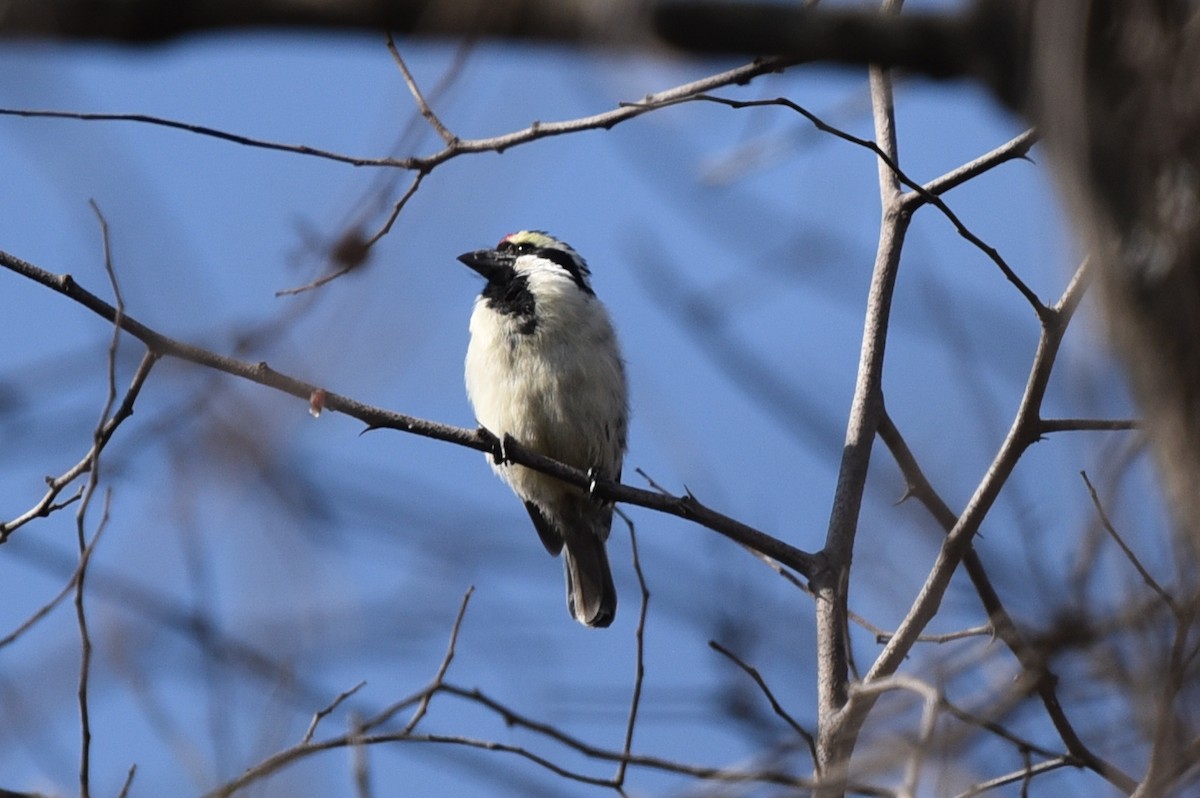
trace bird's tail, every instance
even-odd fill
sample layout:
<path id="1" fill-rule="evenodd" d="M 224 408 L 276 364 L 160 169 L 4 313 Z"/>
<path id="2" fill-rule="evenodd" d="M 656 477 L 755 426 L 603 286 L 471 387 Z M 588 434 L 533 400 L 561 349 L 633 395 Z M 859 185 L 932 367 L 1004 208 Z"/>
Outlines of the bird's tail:
<path id="1" fill-rule="evenodd" d="M 603 538 L 593 532 L 589 525 L 585 525 L 582 534 L 566 535 L 564 557 L 568 608 L 572 616 L 581 623 L 590 627 L 608 627 L 615 617 L 617 598 Z"/>

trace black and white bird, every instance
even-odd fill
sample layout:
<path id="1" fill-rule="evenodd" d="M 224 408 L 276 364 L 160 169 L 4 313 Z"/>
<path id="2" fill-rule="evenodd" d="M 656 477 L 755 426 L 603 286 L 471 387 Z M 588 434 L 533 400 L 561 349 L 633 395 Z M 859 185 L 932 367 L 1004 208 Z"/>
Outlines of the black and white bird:
<path id="1" fill-rule="evenodd" d="M 626 379 L 615 333 L 605 308 L 593 292 L 585 259 L 567 244 L 541 231 L 521 231 L 505 237 L 495 248 L 464 253 L 458 259 L 488 280 L 473 309 L 465 370 L 466 389 L 479 424 L 503 441 L 507 436 L 531 450 L 609 480 L 619 480 L 627 441 L 628 405 Z M 572 616 L 589 627 L 607 627 L 614 619 L 617 599 L 605 547 L 614 508 L 593 498 L 588 492 L 519 465 L 493 461 L 492 467 L 524 503 L 543 544 L 552 555 L 564 554 L 568 608 Z"/>

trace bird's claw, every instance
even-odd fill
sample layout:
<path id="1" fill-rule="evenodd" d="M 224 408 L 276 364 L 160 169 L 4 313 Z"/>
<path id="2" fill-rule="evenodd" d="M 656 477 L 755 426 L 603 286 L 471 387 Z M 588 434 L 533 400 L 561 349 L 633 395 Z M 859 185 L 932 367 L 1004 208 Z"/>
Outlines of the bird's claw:
<path id="1" fill-rule="evenodd" d="M 507 461 L 506 451 L 504 441 L 498 437 L 484 426 L 481 425 L 476 428 L 476 434 L 480 440 L 487 444 L 488 448 L 487 452 L 491 455 L 494 464 L 499 465 Z"/>
<path id="2" fill-rule="evenodd" d="M 590 497 L 595 498 L 595 494 L 598 478 L 597 468 L 591 466 L 587 471 L 588 486 L 587 490 Z"/>

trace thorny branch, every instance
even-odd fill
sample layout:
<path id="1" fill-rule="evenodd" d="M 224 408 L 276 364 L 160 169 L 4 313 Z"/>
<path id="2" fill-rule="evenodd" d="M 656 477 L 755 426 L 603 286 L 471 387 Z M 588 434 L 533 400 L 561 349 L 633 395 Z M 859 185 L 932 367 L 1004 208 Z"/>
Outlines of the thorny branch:
<path id="1" fill-rule="evenodd" d="M 388 428 L 419 435 L 490 453 L 550 475 L 576 486 L 589 489 L 594 482 L 593 493 L 601 499 L 637 505 L 690 520 L 774 558 L 790 568 L 807 575 L 814 572 L 819 558 L 707 507 L 692 495 L 670 496 L 604 480 L 592 480 L 586 472 L 552 460 L 511 442 L 503 446 L 489 433 L 446 425 L 380 409 L 335 393 L 274 370 L 265 362 L 249 363 L 172 339 L 123 314 L 103 300 L 78 285 L 70 275 L 56 275 L 4 252 L 0 252 L 0 266 L 57 291 L 120 327 L 146 345 L 155 356 L 171 356 L 257 383 L 302 399 L 307 404 L 316 391 L 323 391 L 325 409 L 340 412 L 364 422 L 369 429 Z"/>
<path id="2" fill-rule="evenodd" d="M 850 570 L 872 448 L 883 409 L 883 370 L 893 291 L 897 280 L 901 251 L 912 216 L 901 209 L 898 178 L 887 163 L 879 161 L 878 174 L 882 218 L 866 306 L 858 369 L 823 552 L 829 558 L 830 568 L 812 585 L 817 596 L 818 701 L 817 774 L 824 782 L 820 796 L 841 795 L 857 730 L 847 731 L 838 721 L 847 706 L 850 669 L 847 617 Z M 893 164 L 898 160 L 891 82 L 886 70 L 870 69 L 871 100 L 877 144 Z"/>
<path id="3" fill-rule="evenodd" d="M 1063 710 L 1057 695 L 1057 676 L 1050 670 L 1043 657 L 1022 635 L 1003 604 L 977 552 L 970 546 L 963 556 L 964 567 L 987 614 L 991 630 L 1010 650 L 1021 664 L 1023 670 L 1021 677 L 1039 696 L 1048 715 L 1070 752 L 1072 760 L 1102 774 L 1113 768 L 1103 761 L 1084 744 Z M 879 432 L 880 438 L 888 448 L 906 480 L 908 495 L 918 500 L 930 513 L 948 535 L 954 530 L 958 518 L 927 479 L 908 445 L 885 410 Z"/>
<path id="4" fill-rule="evenodd" d="M 1040 438 L 1040 408 L 1061 341 L 1086 287 L 1086 263 L 1079 267 L 1059 300 L 1042 323 L 1042 332 L 1021 403 L 1008 435 L 962 514 L 958 516 L 920 593 L 894 637 L 889 640 L 864 681 L 886 678 L 896 671 L 924 626 L 936 613 L 954 570 L 970 551 L 970 542 L 1024 451 Z M 1130 793 L 1137 783 L 1113 765 L 1098 758 L 1084 745 L 1061 711 L 1053 692 L 1042 685 L 1043 698 L 1056 728 L 1070 752 L 1082 763 L 1125 791 Z M 853 738 L 874 703 L 874 696 L 863 696 L 860 700 L 849 702 L 837 722 Z M 1032 674 L 1044 685 L 1044 667 L 1040 665 Z M 1013 648 L 1024 665 L 1023 649 Z"/>

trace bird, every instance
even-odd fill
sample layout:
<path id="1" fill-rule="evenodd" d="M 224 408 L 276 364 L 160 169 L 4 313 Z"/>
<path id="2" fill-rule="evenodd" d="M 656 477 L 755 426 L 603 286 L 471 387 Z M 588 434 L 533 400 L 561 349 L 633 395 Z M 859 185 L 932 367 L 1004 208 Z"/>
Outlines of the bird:
<path id="1" fill-rule="evenodd" d="M 524 230 L 505 236 L 495 248 L 466 252 L 457 259 L 487 280 L 471 312 L 465 368 L 466 391 L 479 425 L 503 444 L 509 438 L 527 449 L 588 472 L 592 479 L 619 481 L 627 442 L 629 411 L 627 380 L 618 340 L 607 310 L 592 290 L 587 262 L 569 245 L 541 230 Z M 563 554 L 568 612 L 587 627 L 608 627 L 616 615 L 617 597 L 606 550 L 613 514 L 613 504 L 597 500 L 589 491 L 494 456 L 491 467 L 523 503 L 544 546 L 551 555 Z"/>

